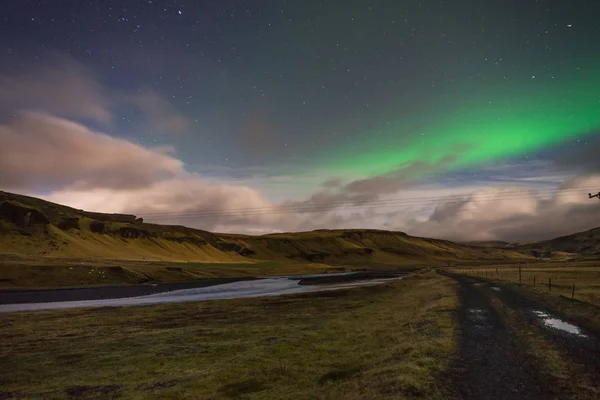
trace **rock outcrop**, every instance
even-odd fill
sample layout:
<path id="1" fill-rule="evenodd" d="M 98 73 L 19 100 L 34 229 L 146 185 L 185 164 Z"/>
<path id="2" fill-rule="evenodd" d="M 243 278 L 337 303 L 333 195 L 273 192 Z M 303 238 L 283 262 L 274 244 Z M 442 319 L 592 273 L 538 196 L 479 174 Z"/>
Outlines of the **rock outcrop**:
<path id="1" fill-rule="evenodd" d="M 112 222 L 135 223 L 137 218 L 135 215 L 123 214 L 111 214 L 90 212 L 84 211 L 80 212 L 87 217 L 99 221 Z"/>
<path id="2" fill-rule="evenodd" d="M 63 217 L 57 226 L 58 228 L 65 231 L 71 229 L 80 229 L 79 222 L 79 218 L 75 217 Z"/>
<path id="3" fill-rule="evenodd" d="M 90 231 L 94 233 L 99 233 L 101 234 L 105 232 L 105 224 L 102 222 L 96 221 L 92 221 L 94 222 L 90 222 L 89 228 L 90 226 Z"/>
<path id="4" fill-rule="evenodd" d="M 50 222 L 47 216 L 39 210 L 22 205 L 9 201 L 0 203 L 0 218 L 4 220 L 12 223 L 22 228 L 28 228 L 34 225 L 45 225 Z"/>
<path id="5" fill-rule="evenodd" d="M 120 235 L 121 237 L 126 238 L 139 238 L 146 239 L 151 236 L 147 230 L 145 230 L 133 227 L 122 227 L 119 229 Z"/>

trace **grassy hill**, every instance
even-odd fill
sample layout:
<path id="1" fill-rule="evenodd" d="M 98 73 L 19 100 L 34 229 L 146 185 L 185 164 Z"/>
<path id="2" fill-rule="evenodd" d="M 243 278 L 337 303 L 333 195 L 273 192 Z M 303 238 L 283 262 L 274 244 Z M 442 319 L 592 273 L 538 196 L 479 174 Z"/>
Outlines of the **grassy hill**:
<path id="1" fill-rule="evenodd" d="M 535 242 L 522 243 L 511 245 L 510 248 L 517 251 L 533 254 L 543 257 L 555 256 L 561 253 L 565 256 L 596 257 L 600 255 L 600 228 L 594 228 L 587 231 L 572 234 L 548 240 Z"/>
<path id="2" fill-rule="evenodd" d="M 342 266 L 349 267 L 446 265 L 458 262 L 526 260 L 533 257 L 513 251 L 456 244 L 450 241 L 413 237 L 404 233 L 378 230 L 328 230 L 255 236 L 231 234 L 218 234 L 182 226 L 150 224 L 133 215 L 93 213 L 29 197 L 0 191 L 0 286 L 42 285 L 46 282 L 49 286 L 104 283 L 129 283 L 153 280 L 176 280 L 206 277 L 320 271 Z M 50 281 L 58 274 L 62 277 L 56 282 Z M 44 281 L 43 273 L 50 276 Z"/>
<path id="3" fill-rule="evenodd" d="M 507 248 L 511 246 L 511 244 L 507 242 L 503 241 L 471 241 L 469 242 L 463 243 L 470 246 L 496 248 Z"/>

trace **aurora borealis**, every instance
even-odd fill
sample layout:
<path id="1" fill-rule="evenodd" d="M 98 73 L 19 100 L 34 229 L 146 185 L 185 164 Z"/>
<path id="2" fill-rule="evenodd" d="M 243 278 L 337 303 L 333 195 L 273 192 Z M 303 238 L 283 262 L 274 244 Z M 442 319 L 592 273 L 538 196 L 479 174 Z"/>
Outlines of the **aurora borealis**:
<path id="1" fill-rule="evenodd" d="M 448 237 L 482 204 L 464 206 L 471 211 L 449 209 L 443 199 L 409 210 L 400 208 L 383 213 L 367 206 L 381 200 L 444 196 L 467 196 L 483 190 L 502 191 L 497 182 L 526 189 L 589 188 L 580 182 L 595 182 L 590 174 L 600 171 L 595 156 L 600 128 L 600 43 L 599 3 L 591 0 L 489 0 L 423 0 L 366 2 L 359 0 L 190 1 L 157 0 L 108 2 L 56 0 L 10 3 L 0 29 L 0 136 L 5 142 L 0 187 L 100 211 L 133 212 L 208 229 L 257 232 L 337 227 L 409 228 L 426 235 L 439 233 Z M 493 234 L 478 226 L 459 233 L 484 232 L 485 238 L 505 238 L 516 233 L 507 227 Z M 278 215 L 282 207 L 314 208 L 314 214 Z M 216 218 L 179 219 L 178 213 L 213 213 Z M 265 216 L 257 219 L 242 215 L 249 208 L 264 210 Z M 351 211 L 335 208 L 337 204 L 363 205 Z M 529 217 L 538 217 L 545 202 Z M 231 210 L 242 210 L 232 219 Z"/>
<path id="2" fill-rule="evenodd" d="M 454 104 L 446 104 L 444 110 L 420 115 L 417 121 L 402 121 L 392 122 L 380 131 L 366 133 L 366 137 L 377 137 L 377 141 L 361 143 L 358 149 L 354 146 L 339 152 L 332 157 L 325 156 L 327 167 L 331 169 L 350 170 L 356 174 L 382 174 L 416 162 L 435 164 L 448 157 L 453 160 L 445 164 L 444 168 L 462 168 L 534 154 L 548 147 L 585 137 L 600 130 L 600 102 L 596 88 L 600 88 L 600 75 L 591 67 L 587 72 L 579 68 L 561 81 L 557 79 L 540 78 L 533 84 L 516 84 L 509 88 L 499 88 Z M 453 99 L 461 99 L 457 92 Z"/>

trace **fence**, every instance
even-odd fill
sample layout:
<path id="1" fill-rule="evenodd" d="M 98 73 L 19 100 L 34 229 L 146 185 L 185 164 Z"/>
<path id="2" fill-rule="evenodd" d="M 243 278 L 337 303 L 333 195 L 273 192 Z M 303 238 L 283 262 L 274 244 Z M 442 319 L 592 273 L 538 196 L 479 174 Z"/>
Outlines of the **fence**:
<path id="1" fill-rule="evenodd" d="M 482 278 L 494 281 L 503 281 L 515 283 L 522 285 L 530 285 L 537 289 L 544 290 L 550 293 L 553 291 L 563 293 L 568 292 L 571 298 L 575 298 L 576 290 L 576 285 L 573 283 L 561 282 L 561 279 L 554 276 L 559 274 L 553 274 L 551 270 L 530 269 L 519 266 L 518 268 L 487 268 L 477 269 L 473 268 L 463 269 L 455 269 L 452 271 L 464 275 Z M 564 279 L 566 282 L 568 279 Z"/>

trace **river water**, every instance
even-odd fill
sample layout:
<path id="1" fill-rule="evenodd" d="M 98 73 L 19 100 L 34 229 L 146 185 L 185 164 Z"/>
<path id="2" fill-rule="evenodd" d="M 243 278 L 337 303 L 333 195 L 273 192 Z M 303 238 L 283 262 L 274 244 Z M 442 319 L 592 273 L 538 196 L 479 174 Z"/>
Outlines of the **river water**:
<path id="1" fill-rule="evenodd" d="M 148 295 L 133 297 L 93 300 L 88 300 L 53 302 L 13 304 L 0 304 L 0 312 L 10 312 L 89 307 L 106 307 L 135 306 L 183 302 L 258 297 L 344 289 L 359 286 L 368 286 L 380 284 L 390 280 L 401 279 L 401 276 L 395 278 L 375 279 L 334 284 L 312 285 L 298 285 L 299 279 L 324 275 L 304 275 L 300 276 L 283 276 L 263 278 L 254 280 L 241 281 L 205 287 L 170 291 Z M 334 275 L 346 275 L 352 273 L 342 273 Z M 335 274 L 326 274 L 330 276 Z"/>

